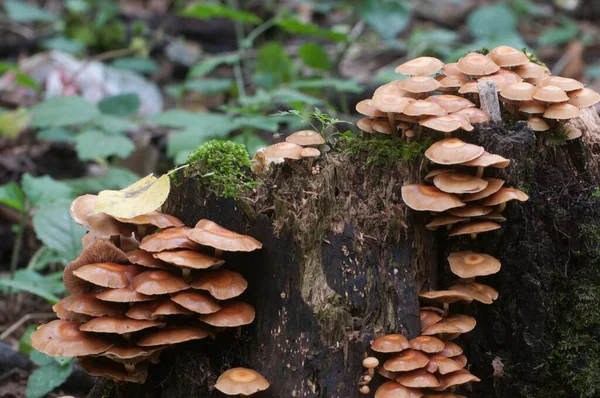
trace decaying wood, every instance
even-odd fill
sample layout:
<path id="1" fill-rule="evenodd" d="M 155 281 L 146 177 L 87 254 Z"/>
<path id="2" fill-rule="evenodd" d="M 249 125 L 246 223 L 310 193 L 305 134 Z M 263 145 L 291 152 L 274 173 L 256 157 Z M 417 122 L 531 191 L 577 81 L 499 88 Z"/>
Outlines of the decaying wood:
<path id="1" fill-rule="evenodd" d="M 490 122 L 495 123 L 502 124 L 502 118 L 498 96 L 495 82 L 488 80 L 480 80 L 477 85 L 481 105 L 481 109 L 490 117 Z"/>

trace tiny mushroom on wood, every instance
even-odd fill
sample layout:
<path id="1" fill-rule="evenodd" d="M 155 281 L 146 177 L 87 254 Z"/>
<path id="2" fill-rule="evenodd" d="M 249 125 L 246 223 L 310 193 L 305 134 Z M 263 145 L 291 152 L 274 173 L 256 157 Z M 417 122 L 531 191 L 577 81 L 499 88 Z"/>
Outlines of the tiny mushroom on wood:
<path id="1" fill-rule="evenodd" d="M 247 396 L 252 395 L 260 391 L 263 391 L 269 388 L 270 384 L 264 377 L 257 372 L 251 369 L 241 368 L 234 368 L 226 371 L 220 375 L 215 385 L 216 389 L 228 395 L 240 395 Z"/>

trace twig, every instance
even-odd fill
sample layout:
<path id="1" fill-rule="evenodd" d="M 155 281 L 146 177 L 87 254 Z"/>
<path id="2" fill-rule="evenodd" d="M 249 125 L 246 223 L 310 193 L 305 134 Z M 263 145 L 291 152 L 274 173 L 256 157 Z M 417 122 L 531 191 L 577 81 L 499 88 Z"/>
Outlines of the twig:
<path id="1" fill-rule="evenodd" d="M 19 260 L 24 232 L 26 226 L 28 215 L 27 211 L 24 208 L 21 214 L 21 218 L 19 224 L 19 229 L 16 235 L 12 251 L 10 265 L 10 275 L 11 279 L 14 278 L 18 263 Z M 24 204 L 27 206 L 27 203 Z"/>
<path id="2" fill-rule="evenodd" d="M 234 74 L 237 88 L 240 98 L 245 98 L 246 94 L 242 70 L 242 60 L 244 57 L 244 52 L 245 52 L 243 27 L 239 21 L 235 21 L 235 28 L 236 38 L 238 49 L 240 53 L 239 59 L 235 62 L 234 67 Z M 239 10 L 239 5 L 237 0 L 228 0 L 227 2 L 228 6 L 234 9 Z"/>
<path id="3" fill-rule="evenodd" d="M 24 323 L 32 319 L 42 319 L 53 318 L 57 315 L 54 313 L 33 313 L 22 316 L 18 321 L 14 323 L 1 334 L 0 335 L 0 340 L 4 340 L 15 331 Z"/>

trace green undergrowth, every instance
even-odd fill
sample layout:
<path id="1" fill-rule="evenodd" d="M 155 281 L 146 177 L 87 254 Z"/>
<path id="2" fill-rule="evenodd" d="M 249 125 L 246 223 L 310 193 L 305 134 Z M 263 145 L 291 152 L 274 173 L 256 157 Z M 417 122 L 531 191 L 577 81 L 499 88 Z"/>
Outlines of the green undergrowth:
<path id="1" fill-rule="evenodd" d="M 417 159 L 433 142 L 430 137 L 424 137 L 419 139 L 415 139 L 410 142 L 403 140 L 381 135 L 376 135 L 368 139 L 361 137 L 351 138 L 346 140 L 345 154 L 351 157 L 362 157 L 366 158 L 365 165 L 368 167 L 390 167 L 399 162 L 411 162 Z"/>
<path id="2" fill-rule="evenodd" d="M 244 145 L 230 141 L 212 140 L 200 146 L 193 152 L 189 156 L 186 162 L 190 166 L 185 171 L 185 176 L 200 176 L 212 192 L 219 196 L 238 198 L 243 191 L 254 188 L 258 183 L 249 171 L 251 167 L 251 159 Z"/>

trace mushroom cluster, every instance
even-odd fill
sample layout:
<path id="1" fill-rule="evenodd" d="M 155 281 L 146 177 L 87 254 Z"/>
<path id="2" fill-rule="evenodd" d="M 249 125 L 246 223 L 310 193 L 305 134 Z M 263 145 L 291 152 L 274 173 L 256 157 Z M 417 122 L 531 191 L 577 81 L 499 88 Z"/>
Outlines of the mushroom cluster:
<path id="1" fill-rule="evenodd" d="M 201 220 L 192 228 L 185 227 L 178 218 L 155 211 L 129 219 L 115 218 L 103 213 L 93 214 L 97 196 L 85 195 L 73 200 L 71 214 L 75 221 L 89 228 L 89 232 L 83 239 L 84 248 L 79 257 L 66 266 L 63 275 L 64 286 L 70 294 L 52 307 L 59 319 L 40 326 L 30 339 L 34 348 L 50 356 L 79 357 L 79 364 L 90 374 L 128 382 L 145 383 L 149 363 L 157 363 L 162 350 L 175 344 L 212 337 L 222 329 L 250 324 L 254 320 L 255 310 L 251 305 L 236 299 L 247 287 L 247 281 L 238 273 L 223 268 L 222 251 L 249 252 L 261 248 L 262 244 L 252 237 L 235 233 L 209 220 Z"/>
<path id="2" fill-rule="evenodd" d="M 368 370 L 360 383 L 360 393 L 365 394 L 370 393 L 369 383 L 377 370 L 378 375 L 387 380 L 375 391 L 375 398 L 385 398 L 406 397 L 410 398 L 429 397 L 445 397 L 449 398 L 462 396 L 453 394 L 454 387 L 470 382 L 480 380 L 465 369 L 467 362 L 462 349 L 456 344 L 442 337 L 450 334 L 439 330 L 434 333 L 426 334 L 425 329 L 443 321 L 438 310 L 421 311 L 423 335 L 410 340 L 400 334 L 393 334 L 382 336 L 373 341 L 371 346 L 374 356 L 368 357 L 363 360 L 363 366 Z M 464 333 L 474 327 L 474 320 L 448 317 L 446 323 L 454 325 L 453 328 Z"/>
<path id="3" fill-rule="evenodd" d="M 478 81 L 494 81 L 505 111 L 513 113 L 515 120 L 525 120 L 533 131 L 561 130 L 565 132 L 567 140 L 581 137 L 581 132 L 566 122 L 571 119 L 579 117 L 584 109 L 600 102 L 600 95 L 574 79 L 552 76 L 548 68 L 531 61 L 526 53 L 507 46 L 498 46 L 486 55 L 474 52 L 469 53 L 455 63 L 444 64 L 434 57 L 422 57 L 411 60 L 396 68 L 397 73 L 408 75 L 407 79 L 390 82 L 378 88 L 372 98 L 359 102 L 356 107 L 357 112 L 367 117 L 358 121 L 357 125 L 362 131 L 372 134 L 388 134 L 410 138 L 426 129 L 444 133 L 448 139 L 452 132 L 460 129 L 471 132 L 474 124 L 489 121 L 489 116 L 476 106 L 479 102 Z"/>
<path id="4" fill-rule="evenodd" d="M 294 167 L 300 166 L 293 161 L 306 159 L 307 167 L 307 172 L 312 172 L 314 159 L 320 157 L 321 152 L 318 148 L 324 146 L 326 142 L 322 135 L 318 132 L 313 130 L 302 130 L 293 133 L 288 136 L 284 142 L 275 143 L 263 149 L 259 149 L 254 156 L 252 160 L 252 165 L 253 171 L 260 173 L 269 169 L 272 163 L 277 164 L 286 162 Z"/>

